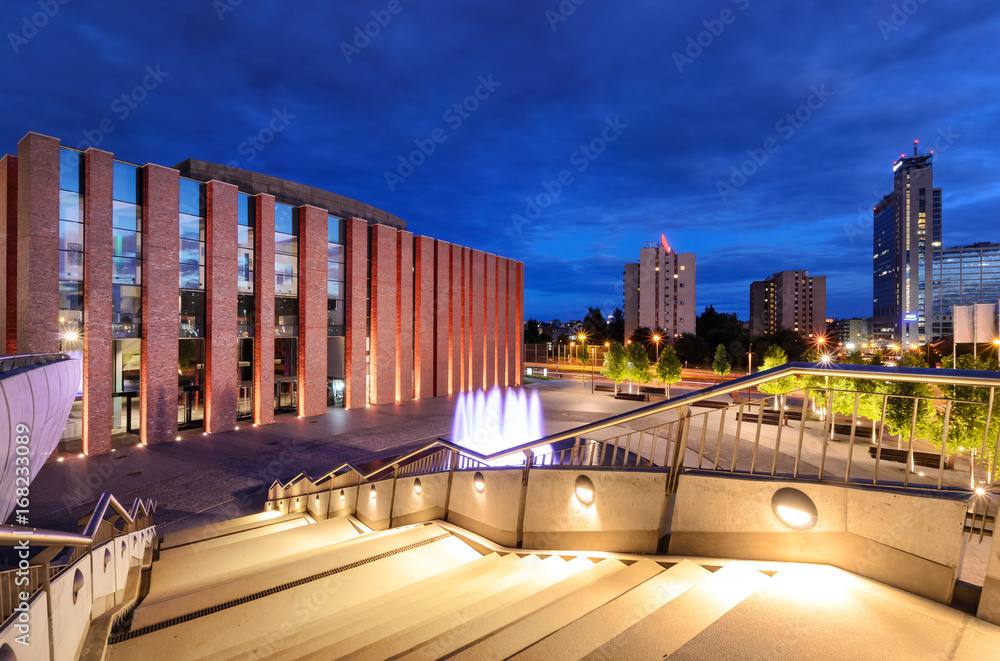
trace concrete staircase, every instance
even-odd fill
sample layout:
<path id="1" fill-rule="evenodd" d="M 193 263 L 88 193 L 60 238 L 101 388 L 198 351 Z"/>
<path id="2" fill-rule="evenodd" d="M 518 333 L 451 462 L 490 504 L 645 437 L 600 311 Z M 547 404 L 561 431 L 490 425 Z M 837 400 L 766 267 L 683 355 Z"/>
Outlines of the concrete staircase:
<path id="1" fill-rule="evenodd" d="M 162 658 L 163 653 L 178 659 L 505 659 L 708 659 L 996 658 L 1000 653 L 1000 630 L 957 611 L 826 566 L 724 561 L 700 564 L 680 558 L 516 551 L 496 548 L 447 524 L 428 523 L 373 533 L 348 517 L 316 522 L 300 515 L 249 517 L 166 536 L 154 566 L 149 594 L 136 610 L 129 632 L 112 638 L 106 657 L 113 660 Z"/>

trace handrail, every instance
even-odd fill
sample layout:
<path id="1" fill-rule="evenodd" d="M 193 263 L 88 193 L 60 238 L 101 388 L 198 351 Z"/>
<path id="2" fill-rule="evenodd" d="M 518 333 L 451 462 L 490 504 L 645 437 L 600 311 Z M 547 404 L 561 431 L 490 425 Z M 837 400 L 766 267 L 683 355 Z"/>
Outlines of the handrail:
<path id="1" fill-rule="evenodd" d="M 409 460 L 436 447 L 447 448 L 483 463 L 577 437 L 655 414 L 665 412 L 775 380 L 792 376 L 812 376 L 871 379 L 934 384 L 985 387 L 1000 387 L 1000 373 L 986 377 L 983 371 L 927 368 L 916 368 L 793 362 L 728 381 L 627 412 L 489 454 L 483 454 L 441 438 L 392 460 L 367 474 L 346 463 L 329 472 L 316 481 L 303 471 L 283 485 L 278 479 L 272 483 L 271 488 L 287 489 L 303 477 L 311 479 L 314 484 L 345 468 L 351 469 L 366 481 L 385 470 L 405 464 Z"/>
<path id="2" fill-rule="evenodd" d="M 134 524 L 141 508 L 142 515 L 149 515 L 155 512 L 156 504 L 151 498 L 146 501 L 136 498 L 131 509 L 127 511 L 110 492 L 104 492 L 99 499 L 83 532 L 78 534 L 49 530 L 11 526 L 0 526 L 0 546 L 13 545 L 27 541 L 30 546 L 67 546 L 82 547 L 90 545 L 94 540 L 109 507 L 113 508 L 129 525 Z"/>

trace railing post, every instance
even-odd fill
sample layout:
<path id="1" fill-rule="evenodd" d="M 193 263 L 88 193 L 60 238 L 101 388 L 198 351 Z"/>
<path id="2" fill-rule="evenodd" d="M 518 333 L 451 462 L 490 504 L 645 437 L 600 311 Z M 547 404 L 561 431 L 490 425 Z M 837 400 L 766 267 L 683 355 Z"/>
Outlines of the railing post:
<path id="1" fill-rule="evenodd" d="M 913 402 L 913 408 L 909 440 L 906 466 L 904 470 L 904 480 L 903 485 L 908 487 L 908 477 L 912 466 L 913 458 L 913 444 L 915 435 L 919 401 L 919 397 L 914 397 Z"/>
<path id="2" fill-rule="evenodd" d="M 942 489 L 946 454 L 947 450 L 947 441 L 952 404 L 952 400 L 947 401 L 943 427 L 943 431 L 941 443 L 941 451 L 939 461 L 939 474 L 937 488 L 938 490 Z"/>
<path id="3" fill-rule="evenodd" d="M 674 447 L 674 452 L 670 467 L 670 472 L 668 475 L 668 490 L 672 493 L 676 486 L 680 471 L 683 467 L 684 455 L 686 451 L 687 439 L 689 430 L 691 409 L 686 405 L 681 405 L 678 409 L 679 422 L 677 438 Z"/>
<path id="4" fill-rule="evenodd" d="M 529 475 L 529 472 L 533 462 L 533 453 L 530 449 L 524 451 L 525 457 L 525 463 L 522 475 L 522 481 L 519 499 L 516 538 L 516 548 L 523 548 L 523 535 L 524 519 L 526 507 L 526 499 Z"/>
<path id="5" fill-rule="evenodd" d="M 735 472 L 738 453 L 738 447 L 740 439 L 743 416 L 744 405 L 741 402 L 738 406 L 736 433 L 734 443 L 730 472 Z"/>
<path id="6" fill-rule="evenodd" d="M 875 470 L 873 478 L 873 485 L 877 485 L 882 448 L 884 438 L 885 420 L 888 396 L 883 394 L 883 402 L 880 419 L 878 425 L 879 429 L 878 434 L 875 464 Z"/>
<path id="7" fill-rule="evenodd" d="M 396 484 L 400 471 L 400 467 L 398 464 L 394 464 L 392 468 L 393 472 L 391 494 L 390 499 L 389 522 L 389 528 L 392 528 L 392 522 L 394 510 L 394 501 L 396 489 Z"/>
<path id="8" fill-rule="evenodd" d="M 853 457 L 853 453 L 857 426 L 858 422 L 858 417 L 860 393 L 856 392 L 854 402 L 851 424 L 851 429 L 846 468 L 845 469 L 845 483 L 849 481 Z"/>
<path id="9" fill-rule="evenodd" d="M 444 506 L 444 518 L 447 522 L 450 511 L 450 500 L 454 475 L 458 465 L 459 452 L 454 450 L 450 450 L 449 470 L 446 490 L 446 494 Z"/>
<path id="10" fill-rule="evenodd" d="M 830 390 L 825 388 L 825 415 L 819 473 L 816 480 L 822 480 L 825 467 L 826 456 L 829 442 L 832 437 L 834 430 L 834 418 L 832 410 L 832 398 Z"/>
<path id="11" fill-rule="evenodd" d="M 800 429 L 793 473 L 793 477 L 797 478 L 802 451 L 804 438 L 804 433 L 806 421 L 806 417 L 808 410 L 808 404 L 810 400 L 809 388 L 805 388 L 800 418 Z"/>

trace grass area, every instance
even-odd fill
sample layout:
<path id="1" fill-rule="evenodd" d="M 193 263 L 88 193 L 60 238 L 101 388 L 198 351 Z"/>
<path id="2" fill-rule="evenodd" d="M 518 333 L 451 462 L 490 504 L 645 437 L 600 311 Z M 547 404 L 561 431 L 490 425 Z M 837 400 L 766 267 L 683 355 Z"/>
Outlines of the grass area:
<path id="1" fill-rule="evenodd" d="M 560 380 L 556 377 L 552 377 L 532 374 L 533 375 L 524 374 L 524 378 L 528 379 L 543 380 Z"/>

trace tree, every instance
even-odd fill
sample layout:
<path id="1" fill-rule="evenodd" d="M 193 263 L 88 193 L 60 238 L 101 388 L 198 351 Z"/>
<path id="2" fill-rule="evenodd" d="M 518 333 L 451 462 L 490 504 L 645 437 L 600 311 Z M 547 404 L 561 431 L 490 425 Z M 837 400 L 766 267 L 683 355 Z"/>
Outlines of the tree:
<path id="1" fill-rule="evenodd" d="M 611 321 L 607 323 L 606 339 L 609 341 L 616 341 L 620 343 L 624 343 L 624 317 L 623 312 L 619 307 L 614 307 Z"/>
<path id="2" fill-rule="evenodd" d="M 623 345 L 619 342 L 613 342 L 605 353 L 602 374 L 615 382 L 615 392 L 617 393 L 618 382 L 628 379 L 628 360 L 626 351 Z"/>
<path id="3" fill-rule="evenodd" d="M 634 381 L 638 383 L 648 383 L 650 379 L 650 363 L 648 353 L 645 346 L 634 341 L 628 348 L 628 377 L 630 381 Z"/>
<path id="4" fill-rule="evenodd" d="M 529 318 L 525 324 L 524 335 L 524 344 L 538 344 L 540 340 L 539 324 L 537 320 L 533 318 Z"/>
<path id="5" fill-rule="evenodd" d="M 735 313 L 724 313 L 716 311 L 713 305 L 709 305 L 704 309 L 703 313 L 696 318 L 696 334 L 706 340 L 709 346 L 714 346 L 720 344 L 730 348 L 738 363 L 742 362 L 745 356 L 745 350 L 748 340 L 743 324 Z"/>
<path id="6" fill-rule="evenodd" d="M 584 318 L 582 323 L 585 335 L 588 339 L 595 343 L 600 343 L 607 336 L 608 324 L 604 316 L 599 308 L 592 307 L 588 307 L 588 313 Z"/>
<path id="7" fill-rule="evenodd" d="M 766 394 L 776 395 L 775 400 L 775 408 L 780 410 L 780 396 L 797 388 L 796 378 L 792 376 L 786 376 L 781 378 L 763 383 L 758 386 L 759 391 Z M 771 345 L 766 352 L 762 363 L 758 371 L 764 371 L 785 365 L 788 361 L 786 352 L 779 345 Z"/>
<path id="8" fill-rule="evenodd" d="M 675 343 L 675 347 L 678 357 L 681 361 L 688 362 L 695 364 L 704 364 L 708 362 L 711 350 L 709 344 L 702 338 L 690 333 L 684 333 L 679 337 Z"/>
<path id="9" fill-rule="evenodd" d="M 924 383 L 890 382 L 888 389 L 890 396 L 887 403 L 885 424 L 890 433 L 899 436 L 901 442 L 911 441 L 911 428 L 913 424 L 914 397 L 921 397 L 917 406 L 916 435 L 924 437 L 934 436 L 936 415 L 933 401 L 929 399 L 935 395 L 930 385 Z M 924 361 L 918 354 L 906 353 L 899 361 L 899 367 L 927 367 Z"/>
<path id="10" fill-rule="evenodd" d="M 652 331 L 647 327 L 640 326 L 636 328 L 628 339 L 630 340 L 632 344 L 644 344 L 649 341 Z"/>
<path id="11" fill-rule="evenodd" d="M 719 343 L 715 351 L 712 368 L 717 375 L 724 377 L 729 374 L 731 367 L 728 361 L 725 346 Z"/>
<path id="12" fill-rule="evenodd" d="M 953 402 L 949 422 L 947 444 L 949 452 L 958 452 L 965 448 L 974 448 L 982 453 L 983 438 L 996 439 L 1000 428 L 1000 392 L 995 393 L 989 432 L 985 429 L 989 397 L 989 389 L 984 387 L 941 385 L 940 389 L 949 399 L 962 400 L 966 402 L 980 402 L 982 404 Z M 958 356 L 956 367 L 963 370 L 997 371 L 997 364 L 993 358 L 976 358 L 967 354 Z M 996 448 L 994 442 L 987 442 L 985 454 L 979 457 L 983 465 L 992 466 L 993 456 Z M 939 430 L 932 442 L 940 448 L 940 440 L 943 434 L 943 419 Z M 944 368 L 952 368 L 952 356 L 944 356 L 941 361 Z"/>
<path id="13" fill-rule="evenodd" d="M 589 346 L 581 342 L 577 345 L 576 350 L 577 357 L 582 363 L 586 364 L 590 359 L 590 351 Z"/>
<path id="14" fill-rule="evenodd" d="M 670 396 L 670 386 L 680 380 L 682 376 L 682 365 L 676 354 L 674 347 L 668 344 L 661 351 L 659 360 L 656 365 L 655 372 L 655 377 L 658 382 L 662 382 L 666 384 L 668 399 Z"/>

